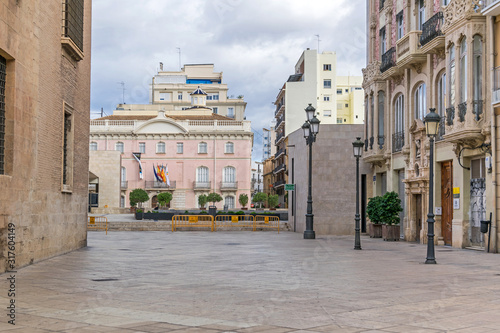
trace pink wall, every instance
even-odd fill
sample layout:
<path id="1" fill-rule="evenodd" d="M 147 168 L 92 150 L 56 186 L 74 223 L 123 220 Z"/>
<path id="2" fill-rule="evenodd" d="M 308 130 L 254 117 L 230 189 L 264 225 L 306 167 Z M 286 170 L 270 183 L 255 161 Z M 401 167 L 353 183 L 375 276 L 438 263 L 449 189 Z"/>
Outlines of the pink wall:
<path id="1" fill-rule="evenodd" d="M 235 197 L 235 207 L 239 208 L 238 198 L 241 193 L 246 193 L 250 199 L 251 176 L 251 150 L 252 146 L 251 139 L 245 140 L 216 140 L 216 161 L 214 157 L 214 140 L 154 140 L 98 140 L 91 140 L 98 143 L 98 150 L 115 150 L 115 143 L 124 142 L 124 152 L 122 156 L 122 166 L 126 168 L 126 176 L 128 183 L 128 189 L 126 197 L 126 206 L 129 206 L 128 197 L 129 191 L 135 188 L 145 188 L 145 181 L 155 181 L 153 165 L 161 164 L 168 165 L 169 177 L 170 181 L 176 181 L 176 190 L 186 189 L 186 208 L 196 208 L 196 193 L 193 189 L 193 183 L 196 179 L 196 169 L 201 166 L 209 167 L 211 186 L 213 191 L 215 179 L 215 191 L 225 197 L 228 193 L 220 191 L 220 183 L 223 178 L 223 168 L 230 165 L 236 169 L 236 180 L 238 184 L 239 191 L 230 193 Z M 143 180 L 139 179 L 139 167 L 131 152 L 139 152 L 139 142 L 146 142 L 146 153 L 142 154 L 141 159 L 143 170 Z M 199 142 L 207 142 L 207 154 L 198 154 L 198 146 Z M 226 142 L 232 142 L 234 146 L 234 154 L 224 154 Z M 156 154 L 156 143 L 165 142 L 165 154 Z M 183 154 L 177 154 L 177 143 L 183 143 Z M 224 202 L 220 202 L 217 207 L 222 208 Z"/>

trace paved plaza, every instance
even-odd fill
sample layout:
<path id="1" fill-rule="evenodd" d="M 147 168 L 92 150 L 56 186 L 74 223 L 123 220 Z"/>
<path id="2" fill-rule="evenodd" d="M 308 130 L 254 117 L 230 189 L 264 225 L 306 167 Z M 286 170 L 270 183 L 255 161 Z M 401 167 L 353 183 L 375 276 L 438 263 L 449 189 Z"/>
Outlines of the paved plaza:
<path id="1" fill-rule="evenodd" d="M 16 274 L 16 326 L 7 324 L 8 288 L 8 274 L 2 275 L 0 302 L 1 309 L 0 332 L 122 332 L 126 333 L 139 332 L 242 332 L 276 333 L 291 332 L 459 332 L 463 333 L 500 332 L 500 256 L 482 252 L 436 247 L 437 265 L 424 265 L 426 246 L 407 242 L 390 242 L 362 237 L 363 251 L 353 251 L 353 237 L 321 237 L 315 240 L 303 240 L 302 235 L 289 232 L 195 232 L 107 232 L 89 232 L 88 247 L 20 269 Z"/>

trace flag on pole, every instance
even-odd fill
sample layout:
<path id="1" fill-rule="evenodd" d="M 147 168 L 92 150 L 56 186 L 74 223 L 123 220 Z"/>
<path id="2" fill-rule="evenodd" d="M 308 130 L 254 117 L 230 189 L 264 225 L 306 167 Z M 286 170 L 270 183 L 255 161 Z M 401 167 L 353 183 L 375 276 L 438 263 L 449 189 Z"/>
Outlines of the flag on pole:
<path id="1" fill-rule="evenodd" d="M 162 181 L 158 175 L 156 169 L 156 168 L 153 163 L 153 169 L 156 180 L 156 181 L 161 182 L 162 182 Z"/>
<path id="2" fill-rule="evenodd" d="M 164 166 L 162 164 L 161 169 L 161 177 L 164 183 L 166 183 L 166 178 Z"/>
<path id="3" fill-rule="evenodd" d="M 161 169 L 160 165 L 157 164 L 157 171 L 158 181 L 163 183 L 163 179 L 161 175 Z"/>
<path id="4" fill-rule="evenodd" d="M 139 173 L 140 179 L 143 179 L 142 164 L 140 159 L 141 157 L 141 153 L 133 153 L 133 156 L 139 164 Z"/>
<path id="5" fill-rule="evenodd" d="M 168 172 L 168 163 L 165 167 L 166 173 L 165 172 L 166 178 L 166 183 L 169 188 L 170 186 L 170 184 Z"/>

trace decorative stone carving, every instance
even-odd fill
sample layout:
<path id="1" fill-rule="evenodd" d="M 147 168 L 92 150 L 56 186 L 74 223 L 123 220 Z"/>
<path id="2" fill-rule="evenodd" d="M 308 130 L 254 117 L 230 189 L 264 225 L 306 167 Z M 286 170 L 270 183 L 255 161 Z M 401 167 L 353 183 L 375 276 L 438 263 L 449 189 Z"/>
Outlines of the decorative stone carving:
<path id="1" fill-rule="evenodd" d="M 374 61 L 370 63 L 369 63 L 366 68 L 362 69 L 363 77 L 363 86 L 365 90 L 367 89 L 365 86 L 374 80 L 378 79 L 380 75 L 380 68 L 381 62 L 379 61 Z"/>
<path id="2" fill-rule="evenodd" d="M 421 63 L 415 63 L 413 64 L 412 65 L 412 66 L 417 73 L 418 74 L 420 74 L 422 71 L 423 64 Z"/>
<path id="3" fill-rule="evenodd" d="M 404 77 L 404 74 L 400 74 L 402 75 L 397 75 L 393 76 L 393 81 L 396 86 L 401 85 L 403 81 Z"/>
<path id="4" fill-rule="evenodd" d="M 481 15 L 481 10 L 483 6 L 483 0 L 454 0 L 449 3 L 443 10 L 444 23 L 443 24 L 442 30 L 445 31 L 449 28 L 456 22 L 463 19 L 470 19 L 474 14 Z"/>

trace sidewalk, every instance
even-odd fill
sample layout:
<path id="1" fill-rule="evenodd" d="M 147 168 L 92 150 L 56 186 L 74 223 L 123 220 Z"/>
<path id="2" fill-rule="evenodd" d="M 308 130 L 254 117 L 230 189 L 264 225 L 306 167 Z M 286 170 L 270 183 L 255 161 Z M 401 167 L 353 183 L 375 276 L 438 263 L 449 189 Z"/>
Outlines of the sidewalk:
<path id="1" fill-rule="evenodd" d="M 177 332 L 257 332 L 261 333 L 300 332 L 500 332 L 500 256 L 481 252 L 436 247 L 437 265 L 424 265 L 426 246 L 404 242 L 390 242 L 362 237 L 362 251 L 353 251 L 354 237 L 325 237 L 315 240 L 303 240 L 301 234 L 265 232 L 109 232 L 107 236 L 102 232 L 89 232 L 87 248 L 41 262 L 19 270 L 16 275 L 16 326 L 7 324 L 8 288 L 7 274 L 1 276 L 0 308 L 4 309 L 0 321 L 0 332 Z"/>

